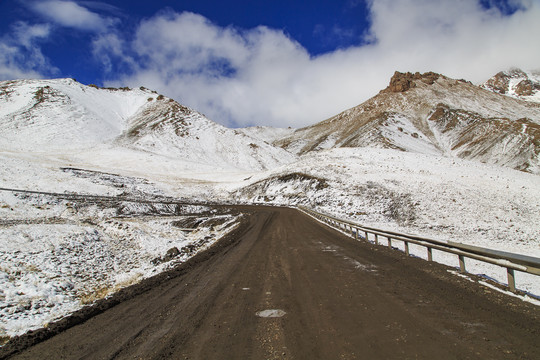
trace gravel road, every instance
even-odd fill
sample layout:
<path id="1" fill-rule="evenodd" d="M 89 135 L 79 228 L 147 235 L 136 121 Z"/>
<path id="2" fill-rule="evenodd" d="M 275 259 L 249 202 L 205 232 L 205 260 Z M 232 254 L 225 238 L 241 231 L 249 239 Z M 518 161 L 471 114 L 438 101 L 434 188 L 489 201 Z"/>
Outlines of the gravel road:
<path id="1" fill-rule="evenodd" d="M 155 283 L 134 295 L 47 340 L 14 355 L 14 359 L 470 359 L 540 359 L 540 308 L 452 274 L 446 266 L 407 256 L 402 252 L 352 239 L 321 224 L 301 212 L 291 209 L 260 207 L 243 208 L 248 214 L 246 224 L 233 234 L 212 247 L 207 253 L 198 255 L 182 268 L 156 278 Z"/>

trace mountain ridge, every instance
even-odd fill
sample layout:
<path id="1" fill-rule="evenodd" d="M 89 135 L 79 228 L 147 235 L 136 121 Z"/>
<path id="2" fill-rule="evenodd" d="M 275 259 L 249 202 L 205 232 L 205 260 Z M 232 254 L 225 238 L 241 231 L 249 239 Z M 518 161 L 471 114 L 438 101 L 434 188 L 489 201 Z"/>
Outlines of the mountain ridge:
<path id="1" fill-rule="evenodd" d="M 297 130 L 288 137 L 278 140 L 274 143 L 300 155 L 313 151 L 338 147 L 360 147 L 371 146 L 455 157 L 501 165 L 536 173 L 540 171 L 538 156 L 540 152 L 540 104 L 520 100 L 489 91 L 464 80 L 457 80 L 435 73 L 416 74 L 396 72 L 390 81 L 389 86 L 367 101 L 319 123 Z"/>
<path id="2" fill-rule="evenodd" d="M 94 85 L 83 85 L 72 79 L 18 80 L 0 82 L 0 145 L 7 149 L 39 152 L 48 149 L 89 149 L 102 144 L 185 160 L 190 164 L 200 163 L 211 167 L 250 170 L 264 170 L 296 161 L 298 157 L 310 152 L 339 147 L 376 147 L 484 162 L 540 174 L 540 104 L 496 91 L 496 80 L 477 86 L 463 79 L 457 80 L 432 72 L 422 73 L 403 73 L 396 71 L 385 89 L 361 104 L 346 110 L 328 119 L 300 129 L 277 129 L 269 127 L 255 127 L 239 129 L 229 129 L 208 119 L 204 115 L 154 91 L 141 87 L 137 89 L 121 88 L 100 88 Z M 513 85 L 527 73 L 515 70 L 509 74 L 501 72 L 492 79 L 505 75 L 503 83 Z M 505 82 L 508 76 L 514 76 L 514 80 Z"/>

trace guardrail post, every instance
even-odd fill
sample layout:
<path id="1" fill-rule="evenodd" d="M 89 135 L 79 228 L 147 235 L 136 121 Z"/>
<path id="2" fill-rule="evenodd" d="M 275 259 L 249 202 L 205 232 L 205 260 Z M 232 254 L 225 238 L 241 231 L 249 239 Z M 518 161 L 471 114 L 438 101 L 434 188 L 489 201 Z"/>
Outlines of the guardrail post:
<path id="1" fill-rule="evenodd" d="M 358 228 L 355 228 L 355 239 L 358 240 L 358 236 L 359 230 Z"/>
<path id="2" fill-rule="evenodd" d="M 464 273 L 466 272 L 465 261 L 465 257 L 462 255 L 458 255 L 459 259 L 460 272 Z"/>
<path id="3" fill-rule="evenodd" d="M 409 247 L 409 243 L 405 241 L 404 240 L 405 252 L 408 257 L 410 254 Z"/>
<path id="4" fill-rule="evenodd" d="M 515 278 L 514 269 L 508 268 L 507 267 L 507 272 L 508 286 L 510 290 L 510 291 L 515 292 L 516 290 L 515 282 Z"/>
<path id="5" fill-rule="evenodd" d="M 375 244 L 378 245 L 378 234 L 375 234 Z"/>
<path id="6" fill-rule="evenodd" d="M 432 252 L 432 248 L 428 247 L 427 246 L 427 251 L 428 261 L 433 261 Z"/>
<path id="7" fill-rule="evenodd" d="M 392 246 L 392 242 L 391 237 L 387 237 L 388 245 L 389 248 L 393 247 Z"/>
<path id="8" fill-rule="evenodd" d="M 369 232 L 365 231 L 365 240 L 368 241 L 368 233 Z"/>

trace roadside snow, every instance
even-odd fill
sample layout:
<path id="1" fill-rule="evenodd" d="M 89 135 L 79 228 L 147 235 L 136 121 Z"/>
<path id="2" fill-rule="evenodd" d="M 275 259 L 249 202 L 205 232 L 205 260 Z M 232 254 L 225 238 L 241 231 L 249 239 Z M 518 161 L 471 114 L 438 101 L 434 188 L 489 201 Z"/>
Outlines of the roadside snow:
<path id="1" fill-rule="evenodd" d="M 54 196 L 0 191 L 0 209 L 4 215 L 0 221 L 0 337 L 19 335 L 30 329 L 39 328 L 121 288 L 163 271 L 205 249 L 237 225 L 239 215 L 232 213 L 219 214 L 204 206 L 184 206 L 161 204 L 142 204 L 130 202 L 96 202 L 92 200 L 83 201 L 60 199 Z M 172 255 L 168 255 L 170 249 L 178 249 Z"/>

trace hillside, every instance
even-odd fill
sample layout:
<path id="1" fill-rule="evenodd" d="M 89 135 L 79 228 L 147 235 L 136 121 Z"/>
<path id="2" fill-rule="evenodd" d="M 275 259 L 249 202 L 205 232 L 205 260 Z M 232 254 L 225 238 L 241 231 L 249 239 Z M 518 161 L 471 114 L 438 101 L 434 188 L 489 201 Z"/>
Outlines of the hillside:
<path id="1" fill-rule="evenodd" d="M 540 105 L 509 97 L 483 89 L 464 80 L 456 80 L 434 73 L 417 74 L 395 72 L 388 87 L 364 103 L 317 124 L 297 130 L 291 135 L 276 141 L 275 144 L 297 154 L 305 154 L 311 151 L 341 147 L 375 147 L 460 158 L 505 166 L 534 173 L 540 172 Z"/>
<path id="2" fill-rule="evenodd" d="M 249 170 L 261 170 L 292 161 L 296 158 L 283 149 L 274 147 L 262 140 L 225 127 L 208 119 L 203 115 L 155 92 L 146 89 L 110 88 L 106 89 L 83 85 L 72 79 L 26 80 L 0 82 L 0 149 L 38 153 L 57 151 L 94 149 L 103 145 L 139 151 L 177 159 L 187 163 L 186 167 L 196 166 Z"/>

